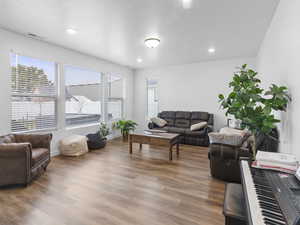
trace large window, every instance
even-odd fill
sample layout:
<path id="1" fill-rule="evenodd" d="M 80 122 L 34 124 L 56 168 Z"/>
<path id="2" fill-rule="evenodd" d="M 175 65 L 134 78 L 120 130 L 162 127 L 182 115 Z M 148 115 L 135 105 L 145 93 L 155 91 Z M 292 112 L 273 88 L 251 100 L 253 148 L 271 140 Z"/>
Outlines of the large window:
<path id="1" fill-rule="evenodd" d="M 149 80 L 151 79 L 147 80 L 147 105 L 148 103 L 147 110 L 147 115 L 148 119 L 154 117 L 156 117 L 159 111 L 158 98 L 158 82 L 155 80 Z"/>
<path id="2" fill-rule="evenodd" d="M 11 96 L 11 132 L 17 132 L 30 131 L 56 128 L 56 111 L 57 89 L 56 83 L 57 73 L 57 65 L 53 62 L 49 62 L 29 57 L 19 55 L 12 53 L 11 56 L 11 89 L 12 87 Z"/>
<path id="3" fill-rule="evenodd" d="M 66 98 L 65 113 L 66 125 L 69 126 L 86 124 L 98 122 L 105 119 L 102 117 L 103 113 L 102 101 L 103 97 L 102 85 L 103 81 L 101 73 L 75 67 L 71 66 L 64 66 L 65 76 L 65 92 Z"/>

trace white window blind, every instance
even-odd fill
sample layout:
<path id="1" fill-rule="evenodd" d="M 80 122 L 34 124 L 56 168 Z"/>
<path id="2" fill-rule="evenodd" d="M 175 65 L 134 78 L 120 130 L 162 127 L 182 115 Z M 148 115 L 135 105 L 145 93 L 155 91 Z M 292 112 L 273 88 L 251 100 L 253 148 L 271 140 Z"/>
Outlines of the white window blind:
<path id="1" fill-rule="evenodd" d="M 23 56 L 12 53 L 11 56 L 11 131 L 15 133 L 16 132 L 33 131 L 37 130 L 52 129 L 56 128 L 56 124 L 57 118 L 56 113 L 57 91 L 56 81 L 57 73 L 57 65 L 53 62 L 49 62 L 25 56 Z"/>

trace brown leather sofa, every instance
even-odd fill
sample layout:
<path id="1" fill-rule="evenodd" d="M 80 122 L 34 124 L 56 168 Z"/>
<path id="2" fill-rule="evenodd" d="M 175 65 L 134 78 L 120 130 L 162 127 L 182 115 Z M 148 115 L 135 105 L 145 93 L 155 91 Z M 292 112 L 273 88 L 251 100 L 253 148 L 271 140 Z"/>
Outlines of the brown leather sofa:
<path id="1" fill-rule="evenodd" d="M 191 112 L 187 111 L 163 111 L 158 114 L 158 117 L 163 119 L 167 121 L 167 125 L 163 127 L 159 127 L 152 122 L 148 124 L 148 129 L 153 129 L 164 130 L 171 133 L 176 133 L 181 134 L 181 138 L 180 143 L 183 144 L 192 145 L 205 146 L 209 146 L 209 140 L 208 133 L 213 131 L 214 118 L 213 114 L 207 113 L 208 112 L 195 111 Z M 191 125 L 204 121 L 208 124 L 206 127 L 196 131 L 191 131 L 190 129 Z"/>
<path id="2" fill-rule="evenodd" d="M 250 149 L 239 146 L 235 146 L 223 144 L 216 143 L 214 144 L 210 144 L 209 149 L 208 157 L 210 160 L 210 167 L 211 175 L 216 178 L 228 182 L 241 183 L 241 179 L 239 161 L 240 158 L 243 157 L 251 158 L 252 156 Z"/>
<path id="3" fill-rule="evenodd" d="M 17 184 L 22 184 L 26 186 L 35 178 L 42 174 L 46 169 L 50 161 L 50 145 L 52 138 L 52 134 L 10 134 L 12 135 L 0 136 L 0 186 L 3 186 Z"/>

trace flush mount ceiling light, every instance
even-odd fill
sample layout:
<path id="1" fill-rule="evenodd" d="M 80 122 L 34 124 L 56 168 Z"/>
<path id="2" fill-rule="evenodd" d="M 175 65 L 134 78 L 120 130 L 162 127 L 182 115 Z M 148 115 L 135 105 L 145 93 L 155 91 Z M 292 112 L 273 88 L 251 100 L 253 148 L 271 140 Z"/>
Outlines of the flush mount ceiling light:
<path id="1" fill-rule="evenodd" d="M 182 0 L 182 5 L 184 9 L 189 9 L 193 6 L 192 5 L 193 0 Z"/>
<path id="2" fill-rule="evenodd" d="M 160 43 L 160 39 L 156 38 L 147 38 L 145 41 L 145 45 L 149 48 L 156 48 Z"/>
<path id="3" fill-rule="evenodd" d="M 137 62 L 140 63 L 143 61 L 141 58 L 137 58 Z"/>
<path id="4" fill-rule="evenodd" d="M 210 54 L 216 53 L 214 52 L 216 51 L 215 48 L 211 47 L 213 48 L 209 48 L 208 51 Z"/>
<path id="5" fill-rule="evenodd" d="M 77 30 L 74 28 L 70 28 L 66 29 L 66 32 L 71 35 L 73 35 L 77 33 Z"/>

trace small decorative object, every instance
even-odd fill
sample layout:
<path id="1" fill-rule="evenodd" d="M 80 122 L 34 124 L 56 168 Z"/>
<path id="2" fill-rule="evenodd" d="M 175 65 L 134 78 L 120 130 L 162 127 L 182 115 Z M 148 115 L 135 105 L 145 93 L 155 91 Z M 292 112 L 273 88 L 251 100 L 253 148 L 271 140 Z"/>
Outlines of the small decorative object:
<path id="1" fill-rule="evenodd" d="M 100 128 L 98 132 L 93 134 L 89 134 L 87 135 L 88 141 L 87 141 L 89 149 L 91 150 L 95 150 L 103 148 L 106 146 L 107 138 L 107 137 L 110 133 L 110 131 L 106 124 L 104 123 L 100 123 Z"/>
<path id="2" fill-rule="evenodd" d="M 218 95 L 222 108 L 226 110 L 226 116 L 233 115 L 235 119 L 240 120 L 242 129 L 246 128 L 252 132 L 253 138 L 252 151 L 254 158 L 257 150 L 257 137 L 262 135 L 268 138 L 270 134 L 280 120 L 276 119 L 274 115 L 274 111 L 286 111 L 288 103 L 292 100 L 287 91 L 287 87 L 283 86 L 278 86 L 273 84 L 267 91 L 260 87 L 261 82 L 257 77 L 257 72 L 247 68 L 246 63 L 234 74 L 233 79 L 229 84 L 229 87 L 233 89 L 226 98 L 223 94 Z"/>
<path id="3" fill-rule="evenodd" d="M 128 133 L 129 135 L 130 131 L 134 131 L 135 130 L 137 125 L 138 125 L 137 123 L 131 120 L 119 120 L 119 121 L 114 123 L 113 126 L 114 129 L 119 129 L 121 132 L 123 139 L 123 141 L 128 141 Z"/>

